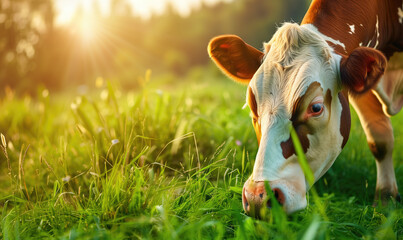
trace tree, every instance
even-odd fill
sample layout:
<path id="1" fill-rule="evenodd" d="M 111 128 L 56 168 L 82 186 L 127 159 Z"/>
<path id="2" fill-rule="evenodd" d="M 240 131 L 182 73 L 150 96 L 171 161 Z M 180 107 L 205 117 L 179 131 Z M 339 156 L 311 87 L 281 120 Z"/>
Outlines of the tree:
<path id="1" fill-rule="evenodd" d="M 0 1 L 0 36 L 4 36 L 0 40 L 0 63 L 2 67 L 0 70 L 0 82 L 2 86 L 8 85 L 12 87 L 19 87 L 23 86 L 26 79 L 28 79 L 29 75 L 35 67 L 35 63 L 33 61 L 36 51 L 35 47 L 40 40 L 40 34 L 44 31 L 51 31 L 53 28 L 53 18 L 54 18 L 52 0 L 14 0 L 12 1 Z"/>

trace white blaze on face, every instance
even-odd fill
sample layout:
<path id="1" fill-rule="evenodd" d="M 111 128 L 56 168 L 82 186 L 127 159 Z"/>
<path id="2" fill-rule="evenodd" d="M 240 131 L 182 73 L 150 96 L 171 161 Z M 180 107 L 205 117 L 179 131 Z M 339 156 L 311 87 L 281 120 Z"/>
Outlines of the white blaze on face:
<path id="1" fill-rule="evenodd" d="M 252 178 L 256 181 L 266 181 L 264 180 L 272 181 L 281 179 L 283 177 L 280 170 L 283 166 L 286 159 L 283 156 L 281 147 L 281 143 L 285 141 L 289 138 L 289 132 L 290 120 L 286 119 L 273 115 L 266 114 L 262 119 L 262 136 L 254 167 L 253 172 Z"/>
<path id="2" fill-rule="evenodd" d="M 284 103 L 284 96 L 282 93 L 284 87 L 281 81 L 280 71 L 275 64 L 271 64 L 270 60 L 266 59 L 253 78 L 249 85 L 256 98 L 257 106 L 257 112 L 259 116 L 258 122 L 261 127 L 262 135 L 258 152 L 256 158 L 252 178 L 255 181 L 272 181 L 280 179 L 279 170 L 285 160 L 282 154 L 281 143 L 289 138 L 289 128 L 291 121 L 289 120 L 291 116 Z"/>
<path id="3" fill-rule="evenodd" d="M 284 192 L 285 200 L 284 207 L 288 213 L 306 207 L 306 199 L 305 192 L 309 189 L 305 184 L 305 178 L 295 154 L 285 157 L 284 150 L 281 145 L 290 139 L 290 126 L 294 124 L 291 119 L 298 99 L 298 110 L 302 115 L 297 117 L 302 118 L 301 122 L 310 131 L 306 136 L 309 142 L 306 154 L 307 160 L 314 174 L 316 180 L 322 176 L 330 167 L 342 149 L 343 137 L 340 132 L 342 107 L 338 95 L 341 89 L 339 82 L 339 65 L 341 57 L 331 52 L 332 50 L 318 34 L 307 28 L 284 25 L 291 29 L 280 29 L 269 43 L 271 47 L 263 62 L 248 85 L 256 99 L 258 120 L 261 132 L 261 136 L 259 148 L 250 180 L 255 181 L 269 181 L 272 188 L 279 188 Z M 305 119 L 306 111 L 315 99 L 325 99 L 324 109 L 321 115 Z M 293 43 L 299 46 L 290 46 L 280 40 L 285 39 L 293 42 L 292 37 L 300 37 Z M 298 34 L 294 33 L 280 32 L 283 31 L 297 31 Z M 289 48 L 285 49 L 281 44 L 285 44 Z"/>

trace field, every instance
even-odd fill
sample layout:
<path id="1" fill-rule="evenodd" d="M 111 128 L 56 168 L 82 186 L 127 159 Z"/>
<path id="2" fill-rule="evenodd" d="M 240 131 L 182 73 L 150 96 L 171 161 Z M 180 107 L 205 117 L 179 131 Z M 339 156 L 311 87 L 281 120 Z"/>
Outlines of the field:
<path id="1" fill-rule="evenodd" d="M 352 118 L 352 130 L 349 142 L 328 173 L 314 185 L 314 191 L 309 193 L 308 208 L 287 217 L 275 207 L 261 220 L 252 219 L 243 213 L 241 199 L 242 186 L 252 171 L 257 144 L 247 108 L 242 110 L 245 99 L 245 87 L 232 82 L 215 71 L 196 67 L 185 80 L 166 77 L 154 78 L 150 70 L 137 79 L 141 89 L 122 89 L 117 82 L 98 79 L 91 86 L 55 93 L 46 89 L 38 89 L 38 97 L 18 97 L 9 89 L 0 89 L 6 93 L 0 100 L 0 128 L 2 135 L 0 158 L 0 189 L 1 238 L 6 239 L 259 239 L 403 239 L 403 210 L 401 204 L 393 203 L 385 207 L 372 207 L 376 178 L 375 162 L 367 146 L 363 132 L 354 112 Z M 394 160 L 398 185 L 403 187 L 403 126 L 403 114 L 392 117 L 396 142 Z"/>

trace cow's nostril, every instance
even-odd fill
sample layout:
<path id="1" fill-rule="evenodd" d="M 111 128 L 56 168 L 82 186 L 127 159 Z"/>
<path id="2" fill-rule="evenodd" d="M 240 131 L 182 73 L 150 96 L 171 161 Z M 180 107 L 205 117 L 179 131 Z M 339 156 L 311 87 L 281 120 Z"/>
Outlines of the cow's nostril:
<path id="1" fill-rule="evenodd" d="M 273 188 L 274 195 L 276 199 L 280 205 L 283 205 L 285 201 L 285 197 L 282 191 L 278 188 Z"/>
<path id="2" fill-rule="evenodd" d="M 246 200 L 244 203 L 244 209 L 247 213 L 249 210 L 249 204 Z"/>
<path id="3" fill-rule="evenodd" d="M 266 204 L 267 208 L 271 208 L 272 206 L 271 200 L 269 199 Z"/>
<path id="4" fill-rule="evenodd" d="M 249 203 L 247 198 L 245 194 L 246 190 L 244 189 L 243 188 L 242 195 L 242 199 L 244 210 L 247 214 L 250 210 Z"/>

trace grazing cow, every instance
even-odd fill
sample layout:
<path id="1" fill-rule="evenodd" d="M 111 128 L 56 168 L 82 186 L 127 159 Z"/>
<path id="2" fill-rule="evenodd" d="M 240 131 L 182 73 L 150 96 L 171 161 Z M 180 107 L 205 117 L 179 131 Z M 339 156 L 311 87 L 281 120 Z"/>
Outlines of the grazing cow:
<path id="1" fill-rule="evenodd" d="M 306 196 L 309 186 L 298 161 L 290 134 L 290 125 L 295 128 L 308 162 L 316 181 L 330 168 L 348 140 L 351 125 L 349 101 L 357 112 L 366 135 L 368 144 L 376 160 L 377 172 L 376 195 L 375 199 L 385 203 L 392 197 L 400 201 L 392 160 L 392 155 L 394 140 L 392 126 L 389 117 L 399 112 L 403 104 L 403 69 L 386 70 L 387 60 L 391 64 L 392 55 L 403 50 L 403 7 L 402 0 L 313 0 L 301 24 L 285 23 L 279 28 L 270 41 L 266 43 L 262 52 L 247 44 L 237 36 L 229 35 L 220 36 L 211 40 L 208 49 L 210 56 L 222 71 L 236 81 L 247 84 L 247 102 L 251 110 L 251 114 L 259 145 L 252 174 L 243 187 L 242 199 L 245 212 L 258 216 L 266 195 L 264 181 L 268 181 L 275 196 L 286 212 L 291 213 L 307 206 Z"/>

